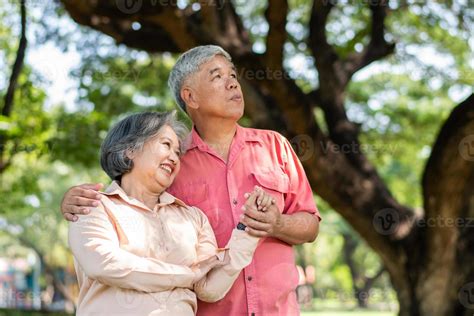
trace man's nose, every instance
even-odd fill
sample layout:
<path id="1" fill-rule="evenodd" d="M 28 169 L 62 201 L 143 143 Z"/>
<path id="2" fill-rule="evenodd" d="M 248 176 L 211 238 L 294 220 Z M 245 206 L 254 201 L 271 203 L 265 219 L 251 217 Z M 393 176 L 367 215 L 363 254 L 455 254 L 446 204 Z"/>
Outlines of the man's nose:
<path id="1" fill-rule="evenodd" d="M 228 79 L 227 88 L 230 89 L 236 89 L 237 87 L 237 79 L 235 78 L 230 78 Z"/>

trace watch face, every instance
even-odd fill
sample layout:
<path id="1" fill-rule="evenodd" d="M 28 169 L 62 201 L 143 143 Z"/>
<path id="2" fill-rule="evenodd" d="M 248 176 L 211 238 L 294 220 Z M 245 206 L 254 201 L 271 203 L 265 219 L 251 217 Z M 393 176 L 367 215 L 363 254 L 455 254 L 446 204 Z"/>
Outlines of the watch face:
<path id="1" fill-rule="evenodd" d="M 243 224 L 239 222 L 237 226 L 237 229 L 240 230 L 245 230 L 246 226 Z"/>

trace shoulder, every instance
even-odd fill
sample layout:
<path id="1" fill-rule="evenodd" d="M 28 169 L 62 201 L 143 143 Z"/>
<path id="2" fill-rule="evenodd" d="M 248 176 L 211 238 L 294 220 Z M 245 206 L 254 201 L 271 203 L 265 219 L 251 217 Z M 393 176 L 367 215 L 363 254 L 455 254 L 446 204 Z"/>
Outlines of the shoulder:
<path id="1" fill-rule="evenodd" d="M 109 219 L 108 212 L 107 214 L 106 207 L 101 200 L 96 207 L 88 207 L 89 213 L 87 214 L 78 216 L 78 220 L 74 222 L 69 222 L 69 229 L 83 229 L 92 227 L 108 225 Z"/>
<path id="2" fill-rule="evenodd" d="M 242 132 L 243 130 L 247 137 L 248 136 L 252 136 L 266 138 L 266 137 L 279 138 L 284 138 L 279 132 L 272 130 L 264 129 L 260 129 L 252 128 L 242 127 Z"/>
<path id="3" fill-rule="evenodd" d="M 242 128 L 243 133 L 245 134 L 244 137 L 248 140 L 252 140 L 259 141 L 266 145 L 270 145 L 281 144 L 286 141 L 287 141 L 285 137 L 283 135 L 276 131 L 263 129 L 247 128 Z"/>
<path id="4" fill-rule="evenodd" d="M 97 206 L 93 207 L 88 207 L 90 212 L 86 215 L 82 215 L 78 217 L 78 221 L 74 223 L 85 225 L 83 224 L 98 224 L 97 220 L 103 220 L 110 221 L 110 217 L 116 207 L 115 203 L 106 194 L 102 194 L 101 198 Z"/>
<path id="5" fill-rule="evenodd" d="M 244 128 L 245 134 L 246 139 L 252 141 L 256 141 L 260 143 L 263 147 L 272 152 L 280 153 L 283 152 L 287 152 L 291 145 L 289 141 L 283 135 L 276 131 L 270 130 L 258 129 L 248 128 Z"/>

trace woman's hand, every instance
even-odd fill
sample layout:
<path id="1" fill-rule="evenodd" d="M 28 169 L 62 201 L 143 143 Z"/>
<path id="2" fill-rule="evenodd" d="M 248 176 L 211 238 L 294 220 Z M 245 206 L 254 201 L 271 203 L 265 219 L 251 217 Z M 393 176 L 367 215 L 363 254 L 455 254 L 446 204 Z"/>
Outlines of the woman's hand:
<path id="1" fill-rule="evenodd" d="M 257 186 L 256 186 L 254 190 L 257 196 L 256 202 L 258 211 L 267 211 L 267 209 L 271 206 L 275 204 L 275 201 L 273 197 L 269 194 L 264 191 L 261 187 Z"/>
<path id="2" fill-rule="evenodd" d="M 245 207 L 251 207 L 256 206 L 257 211 L 264 211 L 264 212 L 271 206 L 275 204 L 275 201 L 273 197 L 262 189 L 261 187 L 257 186 L 255 186 L 253 192 L 244 194 L 244 196 L 247 200 L 247 203 L 245 203 Z M 253 204 L 253 203 L 254 198 L 255 200 L 255 205 L 247 205 L 249 204 Z"/>

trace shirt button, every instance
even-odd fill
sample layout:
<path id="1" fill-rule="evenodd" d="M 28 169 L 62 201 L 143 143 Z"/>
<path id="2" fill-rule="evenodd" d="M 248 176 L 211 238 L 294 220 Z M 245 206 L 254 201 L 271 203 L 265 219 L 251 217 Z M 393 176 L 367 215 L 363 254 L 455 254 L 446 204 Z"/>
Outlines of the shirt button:
<path id="1" fill-rule="evenodd" d="M 153 212 L 152 217 L 156 218 L 158 216 L 156 215 L 158 214 L 154 213 Z"/>
<path id="2" fill-rule="evenodd" d="M 252 281 L 253 277 L 252 279 L 252 276 L 248 276 L 247 279 L 248 281 Z"/>
<path id="3" fill-rule="evenodd" d="M 234 198 L 232 202 L 234 205 L 237 205 L 238 202 L 237 199 Z"/>

